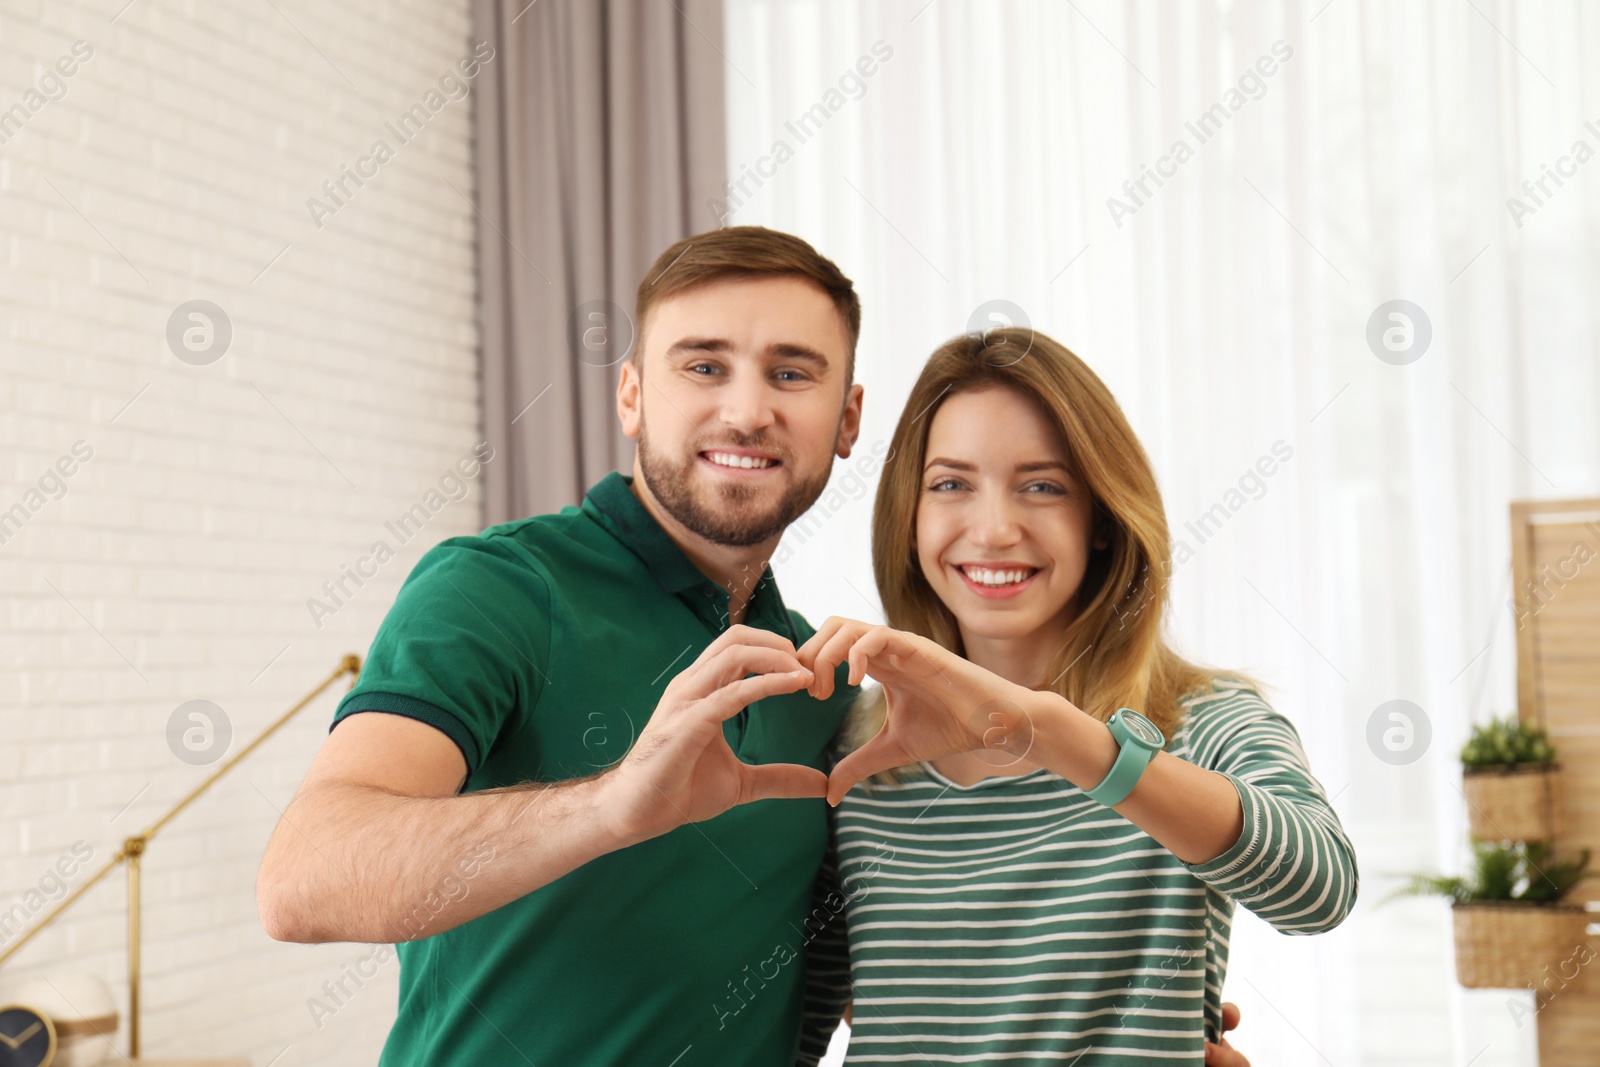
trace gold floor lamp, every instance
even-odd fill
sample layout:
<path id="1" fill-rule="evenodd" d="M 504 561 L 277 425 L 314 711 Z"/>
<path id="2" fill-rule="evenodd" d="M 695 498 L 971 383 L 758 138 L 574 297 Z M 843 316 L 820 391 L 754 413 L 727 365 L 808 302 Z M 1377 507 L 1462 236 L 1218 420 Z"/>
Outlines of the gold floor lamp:
<path id="1" fill-rule="evenodd" d="M 140 1026 L 140 892 L 141 858 L 149 842 L 162 827 L 294 716 L 343 676 L 352 675 L 352 688 L 361 668 L 360 657 L 352 654 L 345 656 L 336 670 L 298 703 L 283 714 L 247 745 L 229 758 L 208 777 L 144 831 L 126 839 L 118 853 L 0 955 L 1 966 L 88 890 L 124 860 L 128 866 L 127 908 L 128 914 L 129 1057 L 139 1056 Z"/>

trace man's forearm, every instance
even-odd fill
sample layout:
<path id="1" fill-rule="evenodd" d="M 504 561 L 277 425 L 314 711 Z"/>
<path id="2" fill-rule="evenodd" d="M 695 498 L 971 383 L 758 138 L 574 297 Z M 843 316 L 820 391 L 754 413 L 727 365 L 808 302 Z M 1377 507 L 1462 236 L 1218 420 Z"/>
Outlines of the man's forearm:
<path id="1" fill-rule="evenodd" d="M 271 837 L 258 876 L 258 904 L 267 934 L 279 940 L 302 942 L 346 941 L 373 943 L 410 940 L 448 930 L 541 888 L 603 855 L 722 813 L 739 804 L 769 799 L 822 797 L 828 781 L 818 768 L 795 764 L 745 764 L 729 748 L 722 723 L 764 699 L 804 688 L 811 678 L 786 638 L 742 625 L 731 625 L 667 686 L 659 703 L 625 757 L 599 775 L 552 784 L 532 784 L 454 796 L 466 767 L 443 738 L 401 716 L 376 716 L 380 727 L 332 735 Z"/>
<path id="2" fill-rule="evenodd" d="M 595 858 L 633 843 L 618 836 L 602 817 L 603 775 L 553 784 L 533 784 L 445 797 L 412 797 L 352 783 L 324 783 L 295 798 L 275 830 L 264 857 L 258 890 L 263 922 L 274 939 L 299 942 L 401 942 L 432 935 L 470 921 L 555 880 Z"/>

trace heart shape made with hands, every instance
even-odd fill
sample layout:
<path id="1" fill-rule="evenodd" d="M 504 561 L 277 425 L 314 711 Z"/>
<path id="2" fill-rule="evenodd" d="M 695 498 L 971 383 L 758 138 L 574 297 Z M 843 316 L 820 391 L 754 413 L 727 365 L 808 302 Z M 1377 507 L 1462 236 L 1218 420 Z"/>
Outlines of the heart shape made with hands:
<path id="1" fill-rule="evenodd" d="M 800 662 L 813 671 L 812 695 L 823 700 L 834 692 L 834 672 L 840 663 L 849 663 L 848 681 L 855 686 L 869 675 L 883 687 L 886 709 L 885 722 L 876 735 L 837 764 L 829 777 L 828 802 L 836 806 L 855 783 L 886 769 L 970 751 L 981 753 L 983 761 L 999 768 L 1013 764 L 1025 757 L 1033 744 L 1033 725 L 1025 704 L 1030 691 L 972 663 L 925 637 L 888 627 L 833 616 L 797 652 Z"/>

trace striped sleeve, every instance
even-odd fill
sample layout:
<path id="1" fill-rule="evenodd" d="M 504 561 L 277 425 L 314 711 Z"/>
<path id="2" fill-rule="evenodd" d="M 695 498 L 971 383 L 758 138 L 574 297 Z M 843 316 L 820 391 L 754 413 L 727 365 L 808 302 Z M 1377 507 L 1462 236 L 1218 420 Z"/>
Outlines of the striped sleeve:
<path id="1" fill-rule="evenodd" d="M 844 893 L 839 879 L 834 813 L 829 811 L 829 843 L 813 892 L 812 909 L 806 923 L 804 998 L 796 1067 L 815 1067 L 826 1052 L 852 995 Z"/>
<path id="2" fill-rule="evenodd" d="M 1252 690 L 1235 690 L 1194 709 L 1185 732 L 1192 762 L 1227 776 L 1241 796 L 1244 829 L 1234 847 L 1209 862 L 1186 865 L 1197 878 L 1247 908 L 1284 934 L 1305 935 L 1327 931 L 1339 925 L 1353 908 L 1359 887 L 1355 851 L 1319 782 L 1312 776 L 1295 727 Z"/>

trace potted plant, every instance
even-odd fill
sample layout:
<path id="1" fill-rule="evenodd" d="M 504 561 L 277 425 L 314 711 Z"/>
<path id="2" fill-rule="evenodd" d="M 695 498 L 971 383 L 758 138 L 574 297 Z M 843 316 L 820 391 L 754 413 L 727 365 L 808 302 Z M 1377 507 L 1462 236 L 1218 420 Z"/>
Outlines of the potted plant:
<path id="1" fill-rule="evenodd" d="M 1496 841 L 1549 841 L 1561 836 L 1562 806 L 1560 767 L 1544 730 L 1511 716 L 1475 727 L 1461 751 L 1465 797 L 1468 803 L 1470 833 L 1476 839 Z"/>
<path id="2" fill-rule="evenodd" d="M 1469 988 L 1527 988 L 1541 980 L 1543 971 L 1571 955 L 1577 947 L 1586 944 L 1586 913 L 1583 904 L 1564 902 L 1568 892 L 1588 876 L 1589 851 L 1584 849 L 1577 859 L 1555 860 L 1547 843 L 1534 841 L 1510 844 L 1474 841 L 1474 870 L 1465 876 L 1414 875 L 1396 895 L 1437 895 L 1451 899 L 1458 982 Z"/>

